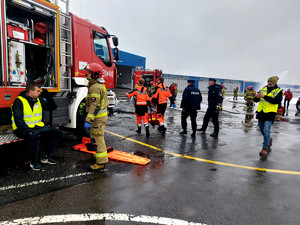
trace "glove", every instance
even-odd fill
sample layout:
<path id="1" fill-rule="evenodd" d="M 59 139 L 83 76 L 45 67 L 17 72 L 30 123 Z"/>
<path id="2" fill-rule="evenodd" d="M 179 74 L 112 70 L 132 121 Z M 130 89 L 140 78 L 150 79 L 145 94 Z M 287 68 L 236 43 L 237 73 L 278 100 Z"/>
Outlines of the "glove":
<path id="1" fill-rule="evenodd" d="M 176 108 L 176 104 L 173 104 L 172 107 L 175 108 Z"/>
<path id="2" fill-rule="evenodd" d="M 85 134 L 88 138 L 90 135 L 90 128 L 91 124 L 87 122 L 85 122 L 84 127 Z"/>
<path id="3" fill-rule="evenodd" d="M 84 128 L 85 128 L 89 129 L 91 125 L 90 123 L 86 122 L 85 121 Z"/>
<path id="4" fill-rule="evenodd" d="M 51 98 L 51 96 L 48 90 L 44 88 L 42 88 L 42 92 L 40 97 L 42 98 L 46 98 L 47 99 Z"/>
<path id="5" fill-rule="evenodd" d="M 216 106 L 216 110 L 218 110 L 219 111 L 221 107 L 218 105 Z"/>

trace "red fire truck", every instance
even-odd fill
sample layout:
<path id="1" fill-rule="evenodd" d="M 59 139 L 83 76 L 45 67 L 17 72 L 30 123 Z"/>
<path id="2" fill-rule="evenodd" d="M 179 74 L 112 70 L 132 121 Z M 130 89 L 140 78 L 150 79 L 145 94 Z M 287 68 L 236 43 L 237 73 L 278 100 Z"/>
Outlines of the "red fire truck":
<path id="1" fill-rule="evenodd" d="M 161 76 L 162 76 L 162 70 L 156 69 L 154 70 L 135 70 L 134 75 L 134 87 L 137 84 L 139 79 L 142 78 L 145 80 L 145 85 L 143 86 L 150 87 L 151 80 L 152 81 L 153 81 L 155 85 L 157 82 L 157 78 Z"/>
<path id="2" fill-rule="evenodd" d="M 45 112 L 43 118 L 46 123 L 59 127 L 75 128 L 80 131 L 84 121 L 85 113 L 85 98 L 87 94 L 87 80 L 85 75 L 86 71 L 82 70 L 88 63 L 96 62 L 101 65 L 105 73 L 104 78 L 107 89 L 115 88 L 117 76 L 115 62 L 119 59 L 118 39 L 104 28 L 96 25 L 69 12 L 69 0 L 64 0 L 52 2 L 44 0 L 0 0 L 1 21 L 0 26 L 0 138 L 0 144 L 9 143 L 16 138 L 11 131 L 11 113 L 10 106 L 21 91 L 25 90 L 26 82 L 38 82 L 43 87 L 47 88 L 58 105 L 58 109 L 50 113 Z M 110 111 L 116 103 L 115 93 L 110 90 L 108 94 Z M 111 49 L 110 38 L 114 45 L 114 58 Z"/>

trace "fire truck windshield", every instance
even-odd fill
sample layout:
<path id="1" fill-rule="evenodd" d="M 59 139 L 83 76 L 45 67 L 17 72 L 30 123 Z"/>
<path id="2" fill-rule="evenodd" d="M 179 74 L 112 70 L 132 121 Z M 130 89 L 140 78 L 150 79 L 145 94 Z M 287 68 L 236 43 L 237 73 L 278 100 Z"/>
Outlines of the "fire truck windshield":
<path id="1" fill-rule="evenodd" d="M 111 63 L 110 57 L 109 50 L 106 37 L 100 37 L 103 35 L 94 35 L 94 49 L 97 56 L 107 65 Z"/>

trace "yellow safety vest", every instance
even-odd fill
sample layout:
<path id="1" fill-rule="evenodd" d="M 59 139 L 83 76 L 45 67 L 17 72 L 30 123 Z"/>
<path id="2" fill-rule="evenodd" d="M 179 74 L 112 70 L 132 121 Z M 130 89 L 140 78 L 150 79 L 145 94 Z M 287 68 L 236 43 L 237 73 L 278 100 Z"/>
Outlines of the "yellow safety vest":
<path id="1" fill-rule="evenodd" d="M 263 111 L 265 113 L 275 112 L 276 113 L 278 108 L 278 104 L 274 104 L 270 103 L 263 98 L 260 98 L 260 101 L 257 110 L 257 112 L 259 112 Z M 267 86 L 263 87 L 265 88 L 260 89 L 260 92 L 265 94 L 265 95 L 270 97 L 275 98 L 280 91 L 283 89 L 277 88 L 273 90 L 269 93 L 267 95 Z"/>
<path id="2" fill-rule="evenodd" d="M 33 112 L 26 98 L 19 96 L 18 98 L 22 101 L 23 105 L 23 118 L 25 122 L 29 128 L 33 128 L 36 126 L 43 127 L 44 125 L 44 123 L 42 121 L 42 107 L 39 99 L 36 100 L 38 101 L 34 104 L 33 108 Z M 14 117 L 13 114 L 11 119 L 12 121 L 12 127 L 14 131 L 15 129 L 16 131 L 17 127 L 14 120 Z"/>

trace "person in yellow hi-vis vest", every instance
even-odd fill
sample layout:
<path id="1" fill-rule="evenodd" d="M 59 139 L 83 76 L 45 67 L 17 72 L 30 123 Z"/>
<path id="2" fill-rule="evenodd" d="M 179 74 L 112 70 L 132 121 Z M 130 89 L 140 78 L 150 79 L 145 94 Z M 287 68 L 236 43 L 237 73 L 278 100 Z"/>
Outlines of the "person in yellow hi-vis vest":
<path id="1" fill-rule="evenodd" d="M 39 85 L 35 83 L 28 83 L 26 86 L 26 90 L 21 92 L 17 98 L 14 101 L 11 107 L 12 113 L 12 127 L 15 134 L 19 137 L 23 139 L 27 144 L 31 169 L 35 171 L 39 171 L 44 170 L 40 163 L 45 164 L 55 165 L 58 163 L 52 158 L 52 154 L 59 144 L 61 140 L 63 135 L 62 131 L 50 126 L 45 125 L 42 121 L 42 116 L 43 110 L 50 111 L 55 110 L 57 107 L 53 99 L 50 94 L 47 90 L 43 88 L 41 94 L 41 89 Z M 39 158 L 39 153 L 40 141 L 41 137 L 45 137 L 47 151 L 46 152 L 40 160 Z"/>
<path id="2" fill-rule="evenodd" d="M 104 135 L 104 131 L 106 123 L 108 119 L 108 115 L 107 111 L 108 103 L 107 90 L 105 86 L 103 77 L 104 73 L 102 67 L 97 63 L 89 63 L 84 69 L 89 73 L 85 75 L 89 81 L 88 88 L 88 94 L 86 98 L 86 110 L 87 114 L 86 121 L 84 125 L 84 129 L 90 129 L 90 135 L 91 139 L 94 139 L 97 147 L 96 154 L 95 153 L 96 163 L 89 166 L 89 169 L 93 171 L 104 169 L 106 164 L 108 161 L 107 151 L 105 143 Z"/>
<path id="3" fill-rule="evenodd" d="M 259 154 L 262 157 L 267 157 L 268 153 L 270 152 L 273 140 L 271 136 L 271 126 L 274 122 L 278 107 L 281 103 L 283 94 L 282 90 L 277 85 L 279 78 L 278 76 L 272 76 L 267 81 L 268 85 L 261 88 L 254 99 L 255 102 L 259 102 L 259 104 L 256 111 L 257 115 L 258 123 L 260 131 L 263 137 L 262 149 Z"/>

